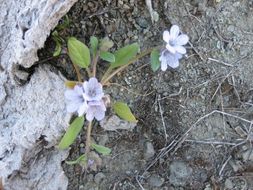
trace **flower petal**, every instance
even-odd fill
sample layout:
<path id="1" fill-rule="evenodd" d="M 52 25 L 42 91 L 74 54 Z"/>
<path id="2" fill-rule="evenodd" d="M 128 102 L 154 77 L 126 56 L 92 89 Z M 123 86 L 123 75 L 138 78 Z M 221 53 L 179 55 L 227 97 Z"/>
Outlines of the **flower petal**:
<path id="1" fill-rule="evenodd" d="M 85 102 L 79 107 L 78 111 L 78 115 L 79 117 L 85 114 L 87 110 L 88 106 L 86 102 Z"/>
<path id="2" fill-rule="evenodd" d="M 86 117 L 86 118 L 88 121 L 92 121 L 94 118 L 94 109 L 96 109 L 92 106 L 89 106 L 87 110 Z"/>
<path id="3" fill-rule="evenodd" d="M 75 92 L 74 90 L 66 90 L 64 94 L 65 98 L 68 100 L 72 100 L 78 97 L 78 96 Z"/>
<path id="4" fill-rule="evenodd" d="M 179 27 L 177 25 L 173 25 L 170 30 L 170 36 L 172 40 L 176 39 L 178 37 L 179 33 Z"/>
<path id="5" fill-rule="evenodd" d="M 162 71 L 166 71 L 168 66 L 167 67 L 167 63 L 164 61 L 162 62 L 161 63 L 161 69 Z"/>
<path id="6" fill-rule="evenodd" d="M 78 110 L 80 105 L 80 103 L 76 102 L 71 102 L 67 104 L 67 112 L 72 113 Z"/>
<path id="7" fill-rule="evenodd" d="M 173 47 L 169 44 L 167 44 L 166 47 L 166 49 L 170 52 L 174 54 L 175 52 L 176 54 L 176 51 L 174 47 Z"/>
<path id="8" fill-rule="evenodd" d="M 82 95 L 83 91 L 84 93 L 82 86 L 76 85 L 75 84 L 74 90 L 78 95 Z"/>
<path id="9" fill-rule="evenodd" d="M 95 116 L 96 120 L 100 121 L 101 120 L 105 117 L 105 111 L 104 111 L 100 109 L 96 109 Z"/>
<path id="10" fill-rule="evenodd" d="M 176 51 L 177 52 L 181 54 L 185 54 L 186 53 L 186 49 L 182 46 L 178 46 L 180 45 L 174 47 L 174 48 Z"/>
<path id="11" fill-rule="evenodd" d="M 89 87 L 89 84 L 86 80 L 83 84 L 83 88 L 85 93 L 87 92 Z"/>
<path id="12" fill-rule="evenodd" d="M 168 32 L 167 30 L 163 32 L 163 40 L 167 43 L 169 43 L 170 37 L 170 35 L 169 30 Z"/>
<path id="13" fill-rule="evenodd" d="M 175 60 L 171 60 L 169 63 L 169 66 L 174 69 L 175 67 L 176 69 L 179 65 L 179 63 L 178 59 L 173 59 Z"/>
<path id="14" fill-rule="evenodd" d="M 184 45 L 188 43 L 189 39 L 189 37 L 187 35 L 183 34 L 182 34 L 178 36 L 175 40 L 176 45 Z"/>

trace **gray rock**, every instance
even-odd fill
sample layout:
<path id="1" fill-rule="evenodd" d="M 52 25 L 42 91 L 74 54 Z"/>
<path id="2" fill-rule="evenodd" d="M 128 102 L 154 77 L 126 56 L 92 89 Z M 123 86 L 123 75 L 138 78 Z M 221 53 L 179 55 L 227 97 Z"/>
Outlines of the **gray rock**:
<path id="1" fill-rule="evenodd" d="M 100 172 L 96 174 L 94 180 L 96 184 L 100 184 L 105 177 L 107 177 L 102 173 Z"/>
<path id="2" fill-rule="evenodd" d="M 161 187 L 163 184 L 165 180 L 163 180 L 165 179 L 161 177 L 158 175 L 154 174 L 150 176 L 148 180 L 149 185 L 153 187 Z"/>
<path id="3" fill-rule="evenodd" d="M 114 115 L 113 116 L 107 117 L 100 122 L 101 127 L 105 129 L 105 130 L 114 131 L 121 129 L 128 130 L 132 130 L 136 125 L 136 123 L 130 122 L 125 121 L 119 118 L 118 116 Z"/>
<path id="4" fill-rule="evenodd" d="M 68 125 L 70 115 L 66 114 L 63 94 L 64 92 L 64 85 L 63 78 L 57 73 L 51 72 L 52 68 L 45 66 L 39 66 L 31 77 L 30 81 L 20 87 L 15 79 L 18 78 L 26 82 L 28 74 L 17 69 L 20 66 L 27 68 L 31 67 L 38 59 L 37 54 L 37 50 L 43 47 L 45 41 L 50 32 L 57 24 L 60 18 L 67 13 L 70 8 L 77 0 L 62 1 L 50 0 L 2 0 L 0 4 L 0 74 L 0 177 L 3 181 L 5 189 L 46 189 L 66 189 L 68 182 L 61 167 L 61 163 L 66 157 L 68 153 L 64 151 L 58 151 L 53 148 L 58 142 L 62 134 Z"/>
<path id="5" fill-rule="evenodd" d="M 144 156 L 145 160 L 149 160 L 151 158 L 155 155 L 155 151 L 152 143 L 150 142 L 146 142 L 144 146 L 145 146 L 144 152 Z"/>
<path id="6" fill-rule="evenodd" d="M 184 186 L 191 176 L 192 172 L 192 168 L 188 166 L 183 162 L 177 161 L 175 161 L 171 163 L 170 167 L 170 171 L 169 180 L 172 185 L 177 186 Z"/>
<path id="7" fill-rule="evenodd" d="M 1 106 L 5 112 L 0 112 L 0 158 L 0 174 L 4 181 L 5 189 L 15 189 L 17 186 L 21 189 L 33 189 L 33 187 L 39 188 L 54 189 L 61 188 L 66 190 L 67 184 L 67 180 L 61 168 L 61 163 L 67 156 L 68 152 L 59 152 L 52 147 L 57 144 L 71 117 L 65 112 L 64 95 L 64 81 L 56 74 L 50 71 L 50 66 L 42 66 L 37 68 L 29 83 L 23 86 L 15 86 L 15 88 L 8 83 L 5 90 L 9 92 L 7 101 Z"/>

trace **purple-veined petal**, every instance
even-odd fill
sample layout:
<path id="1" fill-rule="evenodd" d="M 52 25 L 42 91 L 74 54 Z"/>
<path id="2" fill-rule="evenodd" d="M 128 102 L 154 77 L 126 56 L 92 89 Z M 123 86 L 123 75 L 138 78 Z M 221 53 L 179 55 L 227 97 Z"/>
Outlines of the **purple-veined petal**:
<path id="1" fill-rule="evenodd" d="M 169 43 L 170 37 L 170 35 L 169 30 L 168 32 L 167 30 L 163 32 L 163 40 L 167 43 Z"/>
<path id="2" fill-rule="evenodd" d="M 170 30 L 170 36 L 172 40 L 176 39 L 178 37 L 179 33 L 179 27 L 177 25 L 173 25 Z"/>
<path id="3" fill-rule="evenodd" d="M 176 50 L 173 48 L 175 47 L 173 47 L 169 44 L 167 44 L 166 47 L 166 49 L 170 52 L 174 54 L 175 52 L 176 54 Z"/>
<path id="4" fill-rule="evenodd" d="M 95 101 L 93 100 L 97 101 L 101 100 L 104 95 L 102 87 L 102 84 L 98 82 L 99 81 L 95 78 L 94 77 L 90 78 L 88 82 L 86 80 L 83 85 L 84 91 L 84 92 L 83 96 L 85 100 L 90 101 Z"/>
<path id="5" fill-rule="evenodd" d="M 176 45 L 184 45 L 188 43 L 189 39 L 189 37 L 187 35 L 183 34 L 182 34 L 178 36 L 175 40 Z"/>
<path id="6" fill-rule="evenodd" d="M 174 48 L 176 51 L 177 52 L 181 54 L 185 54 L 186 53 L 186 49 L 182 46 L 176 45 L 178 46 L 174 46 Z"/>

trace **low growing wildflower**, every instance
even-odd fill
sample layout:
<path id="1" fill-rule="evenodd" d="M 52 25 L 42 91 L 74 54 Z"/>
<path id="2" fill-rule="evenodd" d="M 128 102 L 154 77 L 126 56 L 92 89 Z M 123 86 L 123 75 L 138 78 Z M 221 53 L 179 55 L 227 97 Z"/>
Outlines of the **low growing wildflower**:
<path id="1" fill-rule="evenodd" d="M 162 71 L 165 71 L 166 70 L 168 66 L 172 68 L 175 68 L 179 66 L 179 61 L 182 57 L 182 55 L 186 53 L 186 51 L 185 47 L 182 46 L 186 44 L 187 44 L 189 40 L 189 38 L 187 35 L 183 34 L 179 34 L 180 32 L 179 28 L 177 25 L 173 25 L 170 30 L 171 31 L 167 31 L 167 30 L 163 32 L 163 39 L 166 43 L 166 49 L 162 50 L 161 54 L 159 59 L 161 63 L 161 67 Z"/>
<path id="2" fill-rule="evenodd" d="M 71 113 L 77 112 L 79 117 L 85 114 L 86 114 L 86 119 L 91 122 L 94 118 L 99 121 L 103 119 L 105 115 L 106 108 L 105 104 L 103 100 L 104 95 L 103 91 L 102 86 L 95 77 L 93 77 L 88 80 L 90 81 L 86 81 L 81 85 L 77 85 L 72 89 L 67 90 L 65 93 L 65 97 L 67 101 L 67 111 Z"/>

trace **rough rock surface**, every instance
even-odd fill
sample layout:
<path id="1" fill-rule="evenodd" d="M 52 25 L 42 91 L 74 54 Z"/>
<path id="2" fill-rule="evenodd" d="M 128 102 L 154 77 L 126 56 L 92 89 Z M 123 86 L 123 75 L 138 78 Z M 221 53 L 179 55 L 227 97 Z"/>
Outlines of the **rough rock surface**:
<path id="1" fill-rule="evenodd" d="M 57 25 L 58 21 L 70 8 L 77 0 L 44 0 L 40 1 L 28 0 L 0 0 L 0 37 L 1 41 L 0 46 L 0 177 L 3 181 L 5 189 L 22 189 L 66 189 L 68 181 L 63 172 L 61 166 L 61 161 L 65 159 L 68 153 L 66 152 L 60 152 L 54 148 L 67 125 L 70 116 L 65 111 L 64 96 L 64 80 L 59 73 L 53 71 L 53 68 L 49 66 L 38 66 L 33 73 L 28 74 L 18 68 L 30 68 L 38 59 L 37 54 L 37 50 L 43 46 L 45 41 L 51 30 Z M 21 87 L 18 83 L 20 76 L 27 76 L 22 79 L 24 83 Z"/>

